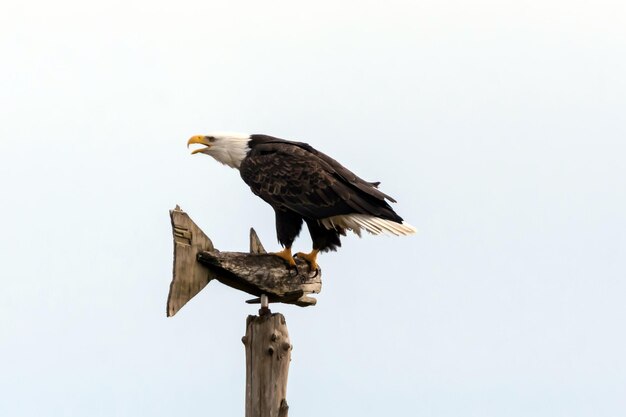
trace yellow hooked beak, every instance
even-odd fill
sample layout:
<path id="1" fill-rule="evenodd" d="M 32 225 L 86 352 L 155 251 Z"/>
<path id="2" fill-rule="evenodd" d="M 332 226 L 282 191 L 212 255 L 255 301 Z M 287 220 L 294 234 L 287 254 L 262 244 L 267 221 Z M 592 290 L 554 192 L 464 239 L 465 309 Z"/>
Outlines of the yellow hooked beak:
<path id="1" fill-rule="evenodd" d="M 202 153 L 206 153 L 206 152 L 211 145 L 211 143 L 207 137 L 202 135 L 197 135 L 192 137 L 188 140 L 187 147 L 192 144 L 201 144 L 206 146 L 206 148 L 201 148 L 193 150 L 191 154 Z"/>

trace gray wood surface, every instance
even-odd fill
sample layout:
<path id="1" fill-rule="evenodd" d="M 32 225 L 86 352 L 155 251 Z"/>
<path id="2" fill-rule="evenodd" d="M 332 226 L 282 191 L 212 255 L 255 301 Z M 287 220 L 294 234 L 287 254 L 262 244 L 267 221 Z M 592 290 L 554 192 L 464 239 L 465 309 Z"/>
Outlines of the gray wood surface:
<path id="1" fill-rule="evenodd" d="M 170 214 L 174 244 L 174 255 L 173 276 L 167 301 L 167 317 L 173 316 L 192 298 L 207 285 L 210 280 L 214 278 L 214 274 L 210 269 L 196 261 L 197 253 L 207 250 L 215 250 L 212 242 L 178 205 L 174 210 L 170 210 Z"/>
<path id="2" fill-rule="evenodd" d="M 250 253 L 253 254 L 265 254 L 267 253 L 260 240 L 254 228 L 250 228 Z"/>
<path id="3" fill-rule="evenodd" d="M 308 264 L 302 260 L 296 260 L 298 267 L 298 271 L 288 269 L 283 260 L 270 254 L 257 254 L 229 252 L 205 251 L 198 254 L 198 262 L 215 271 L 217 279 L 222 283 L 254 295 L 267 294 L 270 302 L 281 302 L 295 304 L 301 306 L 314 305 L 317 301 L 305 294 L 321 292 L 321 273 L 316 276 L 309 271 Z M 255 299 L 250 302 L 258 303 L 260 299 Z"/>
<path id="4" fill-rule="evenodd" d="M 248 316 L 246 324 L 246 333 L 242 340 L 245 346 L 246 356 L 246 394 L 245 417 L 288 417 L 288 407 L 286 399 L 287 380 L 292 348 L 284 316 L 280 313 L 270 314 L 256 316 Z"/>
<path id="5" fill-rule="evenodd" d="M 174 241 L 174 259 L 173 276 L 167 303 L 167 317 L 172 316 L 212 280 L 216 280 L 231 287 L 259 297 L 263 294 L 267 295 L 270 302 L 279 302 L 298 305 L 303 307 L 315 305 L 317 300 L 307 295 L 321 292 L 321 269 L 317 275 L 309 270 L 309 266 L 304 260 L 296 258 L 297 270 L 288 268 L 283 260 L 266 252 L 253 228 L 250 232 L 250 253 L 234 252 L 221 252 L 216 249 L 211 241 L 178 205 L 170 214 Z M 247 301 L 251 303 L 260 303 L 260 297 Z"/>

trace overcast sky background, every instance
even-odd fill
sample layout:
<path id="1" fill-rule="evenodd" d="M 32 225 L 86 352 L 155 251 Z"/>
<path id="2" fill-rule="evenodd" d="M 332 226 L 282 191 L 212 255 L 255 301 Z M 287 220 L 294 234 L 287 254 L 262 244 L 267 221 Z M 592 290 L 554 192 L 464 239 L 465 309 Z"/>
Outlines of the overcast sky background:
<path id="1" fill-rule="evenodd" d="M 249 227 L 254 225 L 268 250 L 277 250 L 272 209 L 251 193 L 237 174 L 204 155 L 191 156 L 185 146 L 190 135 L 218 130 L 264 133 L 305 141 L 339 160 L 398 200 L 397 211 L 421 231 L 411 238 L 348 237 L 339 253 L 320 256 L 325 282 L 316 307 L 272 306 L 286 316 L 294 348 L 287 397 L 293 416 L 626 416 L 626 279 L 626 2 L 616 1 L 313 1 L 95 1 L 4 1 L 0 15 L 0 219 L 0 416 L 243 416 L 245 359 L 242 341 L 246 316 L 257 310 L 243 302 L 250 296 L 213 282 L 173 318 L 165 318 L 165 302 L 171 277 L 172 244 L 168 210 L 179 203 L 222 250 L 245 250 Z M 305 232 L 295 248 L 309 250 L 310 241 Z"/>

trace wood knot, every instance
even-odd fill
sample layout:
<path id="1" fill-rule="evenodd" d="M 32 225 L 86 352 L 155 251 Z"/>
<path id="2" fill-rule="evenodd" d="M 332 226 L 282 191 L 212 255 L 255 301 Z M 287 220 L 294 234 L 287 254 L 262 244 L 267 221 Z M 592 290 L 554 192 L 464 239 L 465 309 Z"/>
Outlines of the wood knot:
<path id="1" fill-rule="evenodd" d="M 245 345 L 247 344 L 248 340 L 247 336 L 243 336 L 241 339 L 242 343 Z"/>
<path id="2" fill-rule="evenodd" d="M 286 399 L 282 399 L 280 405 L 278 412 L 278 417 L 286 417 L 288 414 L 289 407 L 287 403 Z"/>
<path id="3" fill-rule="evenodd" d="M 287 342 L 283 342 L 281 346 L 284 349 L 282 350 L 288 351 L 292 346 Z"/>
<path id="4" fill-rule="evenodd" d="M 273 341 L 273 342 L 277 340 L 278 339 L 278 335 L 275 331 L 271 336 L 271 341 Z"/>
<path id="5" fill-rule="evenodd" d="M 268 349 L 268 351 L 269 355 L 273 355 L 274 351 L 274 348 L 270 346 Z"/>

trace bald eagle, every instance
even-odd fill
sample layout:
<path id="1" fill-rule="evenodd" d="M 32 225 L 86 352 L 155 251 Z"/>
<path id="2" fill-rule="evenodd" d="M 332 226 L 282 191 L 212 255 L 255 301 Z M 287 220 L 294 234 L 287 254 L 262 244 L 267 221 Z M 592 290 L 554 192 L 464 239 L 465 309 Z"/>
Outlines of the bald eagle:
<path id="1" fill-rule="evenodd" d="M 313 244 L 312 250 L 309 254 L 300 252 L 295 255 L 306 260 L 312 270 L 318 271 L 317 258 L 318 252 L 334 251 L 341 246 L 340 238 L 348 229 L 360 236 L 363 230 L 373 234 L 409 235 L 415 233 L 415 228 L 405 223 L 386 201 L 397 202 L 392 198 L 378 189 L 379 182 L 367 182 L 360 178 L 335 160 L 305 143 L 286 140 L 259 134 L 248 135 L 231 133 L 217 133 L 190 137 L 188 145 L 199 144 L 204 146 L 191 152 L 208 154 L 221 163 L 239 170 L 241 177 L 254 193 L 274 208 L 277 237 L 284 249 L 273 254 L 285 260 L 290 267 L 296 266 L 291 250 L 293 242 L 300 232 L 303 221 L 307 224 Z"/>

